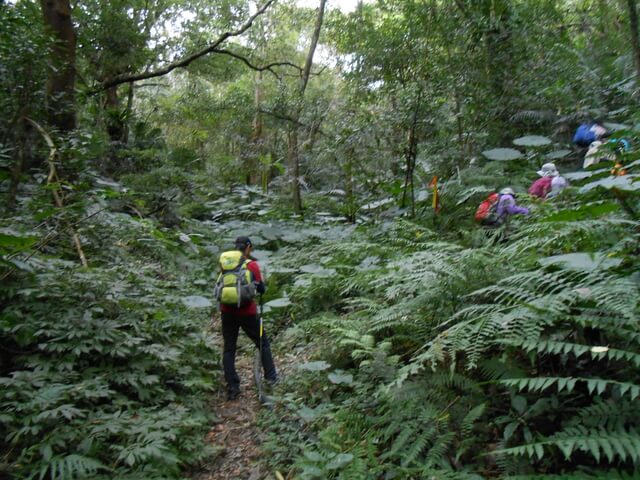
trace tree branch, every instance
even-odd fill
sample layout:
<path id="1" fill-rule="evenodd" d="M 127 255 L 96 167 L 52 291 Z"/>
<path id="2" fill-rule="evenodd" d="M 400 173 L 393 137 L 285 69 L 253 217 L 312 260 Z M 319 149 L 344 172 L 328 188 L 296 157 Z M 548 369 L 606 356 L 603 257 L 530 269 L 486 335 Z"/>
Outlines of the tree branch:
<path id="1" fill-rule="evenodd" d="M 300 87 L 300 96 L 303 97 L 309 80 L 314 54 L 318 43 L 323 20 L 326 3 L 327 0 L 321 0 L 317 16 L 313 34 L 311 42 L 302 75 Z"/>
<path id="2" fill-rule="evenodd" d="M 325 137 L 330 138 L 330 136 L 318 127 L 316 127 L 313 125 L 306 124 L 295 118 L 289 115 L 268 110 L 263 109 L 259 108 L 258 112 L 269 115 L 273 117 L 278 119 L 287 121 L 299 127 L 303 127 L 311 131 L 315 131 L 319 133 Z"/>
<path id="3" fill-rule="evenodd" d="M 301 72 L 302 70 L 300 67 L 292 63 L 284 61 L 285 62 L 274 62 L 261 67 L 253 65 L 247 58 L 235 53 L 228 50 L 220 49 L 216 49 L 212 52 L 228 55 L 241 61 L 250 68 L 257 71 L 268 71 L 273 74 L 276 78 L 280 78 L 276 72 L 272 70 L 273 67 L 280 66 L 286 66 L 294 68 Z"/>
<path id="4" fill-rule="evenodd" d="M 170 63 L 163 67 L 156 70 L 134 74 L 124 74 L 118 75 L 102 83 L 101 89 L 105 90 L 117 85 L 161 76 L 165 75 L 178 68 L 184 68 L 197 59 L 215 51 L 219 45 L 231 37 L 238 36 L 242 34 L 250 28 L 257 17 L 263 14 L 275 0 L 267 0 L 265 4 L 254 13 L 244 24 L 234 31 L 225 32 L 212 43 L 206 47 L 194 53 L 174 62 Z"/>
<path id="5" fill-rule="evenodd" d="M 50 153 L 48 159 L 49 169 L 49 174 L 47 180 L 47 185 L 51 186 L 54 182 L 59 183 L 57 172 L 55 165 L 55 159 L 57 155 L 57 150 L 49 134 L 36 122 L 29 118 L 25 118 L 25 120 L 32 124 L 38 131 L 42 135 L 50 150 Z M 84 267 L 88 267 L 88 263 L 82 247 L 80 239 L 75 229 L 71 228 L 71 236 L 81 262 Z M 64 206 L 63 199 L 58 186 L 54 186 L 51 190 L 55 205 L 61 210 Z"/>

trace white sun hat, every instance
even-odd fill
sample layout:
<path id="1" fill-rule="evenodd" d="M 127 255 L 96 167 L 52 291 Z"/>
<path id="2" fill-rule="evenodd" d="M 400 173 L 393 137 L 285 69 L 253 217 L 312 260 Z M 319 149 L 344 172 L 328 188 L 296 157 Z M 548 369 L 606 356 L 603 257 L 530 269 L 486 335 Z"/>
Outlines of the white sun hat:
<path id="1" fill-rule="evenodd" d="M 537 171 L 537 174 L 542 177 L 554 176 L 558 176 L 560 174 L 559 173 L 554 163 L 545 163 L 541 168 L 541 170 Z"/>

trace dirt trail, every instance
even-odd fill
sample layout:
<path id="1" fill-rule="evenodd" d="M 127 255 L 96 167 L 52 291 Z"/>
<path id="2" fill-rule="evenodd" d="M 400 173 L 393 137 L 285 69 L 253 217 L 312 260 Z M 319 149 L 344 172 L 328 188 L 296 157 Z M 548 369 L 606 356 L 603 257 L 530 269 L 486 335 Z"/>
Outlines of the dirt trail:
<path id="1" fill-rule="evenodd" d="M 241 395 L 236 401 L 226 401 L 226 391 L 222 387 L 215 399 L 214 407 L 219 423 L 213 425 L 207 436 L 207 442 L 220 451 L 211 463 L 205 466 L 203 470 L 192 477 L 195 480 L 216 480 L 239 479 L 261 480 L 269 477 L 268 472 L 262 472 L 257 464 L 257 460 L 260 454 L 259 443 L 259 433 L 256 426 L 256 418 L 261 407 L 253 382 L 252 366 L 253 356 L 245 352 L 238 352 L 236 367 L 241 379 Z"/>
<path id="2" fill-rule="evenodd" d="M 274 480 L 278 478 L 274 472 L 261 469 L 259 463 L 261 452 L 260 446 L 262 434 L 256 426 L 258 416 L 265 407 L 260 404 L 253 378 L 253 361 L 256 350 L 247 337 L 241 332 L 236 359 L 236 368 L 241 380 L 241 395 L 235 401 L 227 401 L 224 381 L 220 372 L 220 388 L 212 400 L 212 410 L 218 421 L 212 425 L 205 441 L 218 451 L 213 459 L 191 475 L 191 480 Z M 271 345 L 278 374 L 281 380 L 290 376 L 298 364 L 307 360 L 308 354 L 304 345 L 293 347 L 287 343 L 285 332 L 273 339 Z M 222 341 L 218 325 L 212 325 L 215 341 L 222 352 Z M 279 338 L 287 345 L 286 353 L 279 349 Z M 274 393 L 277 399 L 279 389 Z"/>

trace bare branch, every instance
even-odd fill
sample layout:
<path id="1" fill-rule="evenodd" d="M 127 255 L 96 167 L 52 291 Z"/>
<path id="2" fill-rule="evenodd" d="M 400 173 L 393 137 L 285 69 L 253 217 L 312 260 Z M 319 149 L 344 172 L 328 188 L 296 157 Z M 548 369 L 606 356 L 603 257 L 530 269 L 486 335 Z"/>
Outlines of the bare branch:
<path id="1" fill-rule="evenodd" d="M 216 49 L 212 52 L 228 55 L 232 57 L 240 60 L 244 63 L 250 68 L 257 71 L 268 71 L 278 78 L 280 76 L 271 68 L 278 66 L 286 66 L 294 68 L 301 72 L 302 70 L 300 67 L 292 63 L 284 61 L 285 62 L 274 62 L 261 67 L 253 65 L 247 58 L 242 56 L 238 54 L 227 50 L 221 49 Z"/>
<path id="2" fill-rule="evenodd" d="M 165 75 L 178 68 L 184 68 L 194 61 L 216 50 L 228 38 L 241 35 L 251 27 L 256 18 L 264 13 L 275 0 L 267 0 L 265 4 L 254 13 L 244 24 L 234 31 L 225 32 L 212 43 L 206 47 L 177 61 L 170 63 L 163 67 L 156 70 L 134 74 L 121 74 L 114 77 L 103 82 L 101 88 L 105 90 L 117 85 L 161 76 Z"/>
<path id="3" fill-rule="evenodd" d="M 258 112 L 269 115 L 273 117 L 278 119 L 287 121 L 302 127 L 308 126 L 298 120 L 289 115 L 269 110 L 258 108 Z"/>
<path id="4" fill-rule="evenodd" d="M 50 150 L 50 153 L 48 159 L 49 168 L 50 168 L 47 180 L 47 184 L 53 187 L 51 190 L 55 205 L 61 210 L 64 206 L 63 199 L 58 186 L 52 184 L 58 184 L 59 182 L 57 171 L 55 165 L 55 161 L 57 154 L 57 149 L 50 136 L 37 122 L 27 117 L 25 120 L 32 124 L 38 131 L 42 135 Z M 72 227 L 71 232 L 72 238 L 81 262 L 84 267 L 88 267 L 88 263 L 82 247 L 80 239 L 76 231 Z"/>
<path id="5" fill-rule="evenodd" d="M 313 125 L 306 124 L 295 118 L 291 116 L 286 114 L 260 108 L 259 107 L 258 112 L 271 116 L 275 118 L 289 122 L 299 127 L 302 127 L 314 132 L 320 133 L 323 136 L 329 138 L 330 136 L 317 126 Z"/>

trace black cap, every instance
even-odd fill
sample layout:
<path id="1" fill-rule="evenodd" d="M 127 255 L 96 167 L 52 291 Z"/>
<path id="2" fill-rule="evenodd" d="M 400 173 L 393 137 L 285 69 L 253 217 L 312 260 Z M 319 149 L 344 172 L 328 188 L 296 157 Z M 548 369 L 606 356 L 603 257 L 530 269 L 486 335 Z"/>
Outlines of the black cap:
<path id="1" fill-rule="evenodd" d="M 235 243 L 235 247 L 239 250 L 244 251 L 246 247 L 251 246 L 252 246 L 252 243 L 249 237 L 245 236 L 240 236 L 236 238 Z"/>

